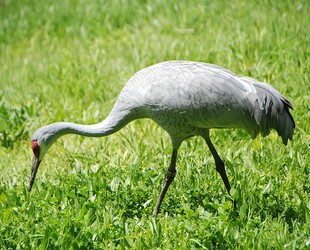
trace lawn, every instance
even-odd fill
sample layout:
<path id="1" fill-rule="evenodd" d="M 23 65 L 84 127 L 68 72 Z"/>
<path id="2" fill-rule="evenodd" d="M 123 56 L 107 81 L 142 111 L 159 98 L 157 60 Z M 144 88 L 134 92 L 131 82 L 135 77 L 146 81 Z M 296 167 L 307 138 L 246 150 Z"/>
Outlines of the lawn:
<path id="1" fill-rule="evenodd" d="M 158 1 L 126 0 L 89 1 L 83 0 L 66 1 L 54 0 L 1 0 L 0 6 L 0 249 L 305 249 L 310 248 L 310 88 L 309 82 L 310 62 L 310 3 L 306 0 L 191 1 Z M 271 84 L 287 97 L 294 105 L 293 115 L 296 125 L 293 141 L 284 146 L 275 131 L 265 138 L 260 136 L 254 140 L 243 130 L 211 130 L 211 139 L 225 163 L 232 188 L 232 195 L 236 202 L 235 210 L 215 167 L 212 156 L 202 138 L 192 138 L 182 143 L 177 164 L 178 173 L 165 198 L 158 218 L 151 217 L 170 160 L 171 146 L 169 136 L 151 120 L 134 121 L 115 134 L 102 138 L 88 138 L 71 135 L 60 138 L 49 151 L 41 165 L 32 192 L 27 191 L 32 155 L 30 144 L 31 135 L 39 127 L 58 121 L 68 121 L 85 124 L 99 123 L 108 115 L 119 93 L 129 77 L 141 68 L 166 60 L 191 60 L 218 64 L 239 74 L 253 77 Z"/>

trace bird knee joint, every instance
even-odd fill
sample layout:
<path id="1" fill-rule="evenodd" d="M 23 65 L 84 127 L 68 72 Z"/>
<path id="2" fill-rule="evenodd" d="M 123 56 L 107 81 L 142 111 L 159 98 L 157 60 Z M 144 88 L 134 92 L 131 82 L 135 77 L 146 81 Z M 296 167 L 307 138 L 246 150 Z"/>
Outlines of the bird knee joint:
<path id="1" fill-rule="evenodd" d="M 173 171 L 168 170 L 166 174 L 166 178 L 169 179 L 174 179 L 175 175 L 176 175 L 176 171 L 172 172 Z"/>
<path id="2" fill-rule="evenodd" d="M 224 167 L 225 169 L 225 165 L 223 161 L 218 161 L 220 162 L 216 162 L 216 170 L 218 171 L 222 171 L 223 169 Z"/>

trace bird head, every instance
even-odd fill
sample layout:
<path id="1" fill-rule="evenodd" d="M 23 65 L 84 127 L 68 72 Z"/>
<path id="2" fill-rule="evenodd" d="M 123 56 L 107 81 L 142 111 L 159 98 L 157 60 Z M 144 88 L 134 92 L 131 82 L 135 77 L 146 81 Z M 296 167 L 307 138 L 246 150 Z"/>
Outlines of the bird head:
<path id="1" fill-rule="evenodd" d="M 28 191 L 31 191 L 36 175 L 37 171 L 44 156 L 56 139 L 56 132 L 52 125 L 49 125 L 38 129 L 33 135 L 31 141 L 31 146 L 33 153 L 32 165 L 30 178 L 29 182 Z"/>

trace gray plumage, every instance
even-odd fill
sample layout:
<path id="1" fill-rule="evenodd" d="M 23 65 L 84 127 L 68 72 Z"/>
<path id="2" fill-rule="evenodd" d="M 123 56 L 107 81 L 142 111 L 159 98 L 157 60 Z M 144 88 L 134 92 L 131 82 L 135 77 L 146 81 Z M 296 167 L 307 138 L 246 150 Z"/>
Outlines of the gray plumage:
<path id="1" fill-rule="evenodd" d="M 271 129 L 275 129 L 285 145 L 292 139 L 295 124 L 289 110 L 293 108 L 289 101 L 271 86 L 248 77 L 241 77 L 219 66 L 199 62 L 177 61 L 170 61 L 154 65 L 141 70 L 132 76 L 122 90 L 109 116 L 103 122 L 93 125 L 82 125 L 70 123 L 55 123 L 38 129 L 32 137 L 33 149 L 40 150 L 35 155 L 39 165 L 48 149 L 56 139 L 65 134 L 78 134 L 86 136 L 104 136 L 114 133 L 133 120 L 143 118 L 150 118 L 167 131 L 171 138 L 173 147 L 172 161 L 166 177 L 166 181 L 153 214 L 157 214 L 162 200 L 175 174 L 175 164 L 177 156 L 177 151 L 183 140 L 189 137 L 199 135 L 205 139 L 214 157 L 217 169 L 223 179 L 229 193 L 230 187 L 225 170 L 224 164 L 217 153 L 209 138 L 209 129 L 216 128 L 243 128 L 254 138 L 260 133 L 264 136 L 268 135 Z M 30 191 L 38 167 L 33 167 L 32 174 L 29 186 Z"/>

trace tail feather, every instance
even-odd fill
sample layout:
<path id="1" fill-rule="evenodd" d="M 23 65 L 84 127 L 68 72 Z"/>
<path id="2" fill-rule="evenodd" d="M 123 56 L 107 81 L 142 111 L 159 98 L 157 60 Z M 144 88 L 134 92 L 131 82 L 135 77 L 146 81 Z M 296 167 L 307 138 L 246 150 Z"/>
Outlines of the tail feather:
<path id="1" fill-rule="evenodd" d="M 288 139 L 292 140 L 295 123 L 293 118 L 290 112 L 290 109 L 293 109 L 293 105 L 283 96 L 275 89 L 271 86 L 265 83 L 260 82 L 252 78 L 246 77 L 239 77 L 244 81 L 254 85 L 258 93 L 252 95 L 252 96 L 249 100 L 252 104 L 253 109 L 252 113 L 256 121 L 258 128 L 253 134 L 254 138 L 259 132 L 264 136 L 268 135 L 271 129 L 275 129 L 282 138 L 283 143 L 286 145 L 288 141 Z M 252 100 L 255 99 L 255 102 Z"/>

